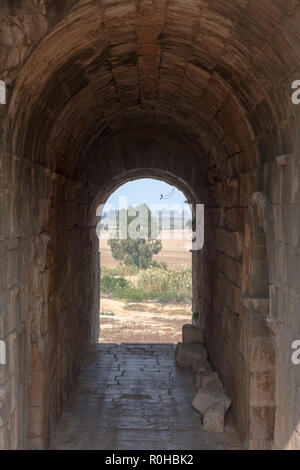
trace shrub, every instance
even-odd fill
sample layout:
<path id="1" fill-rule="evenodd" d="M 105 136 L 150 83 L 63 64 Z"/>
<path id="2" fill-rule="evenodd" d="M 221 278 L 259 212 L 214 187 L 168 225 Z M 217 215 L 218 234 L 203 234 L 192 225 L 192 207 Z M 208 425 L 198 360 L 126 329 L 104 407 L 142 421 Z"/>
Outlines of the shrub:
<path id="1" fill-rule="evenodd" d="M 196 312 L 193 312 L 192 316 L 192 320 L 193 322 L 197 322 L 199 319 L 199 312 L 195 311 Z"/>
<path id="2" fill-rule="evenodd" d="M 120 210 L 117 214 L 117 231 L 118 237 L 114 239 L 109 239 L 108 244 L 110 247 L 113 258 L 125 265 L 134 265 L 142 269 L 146 269 L 151 263 L 153 255 L 158 254 L 162 248 L 162 244 L 161 240 L 157 239 L 158 231 L 158 226 L 157 222 L 153 217 L 150 209 L 144 203 L 137 206 Z M 120 222 L 122 221 L 127 225 L 126 229 L 129 234 L 132 230 L 137 237 L 130 237 L 124 239 L 119 237 Z"/>
<path id="3" fill-rule="evenodd" d="M 155 260 L 151 262 L 150 267 L 159 269 L 166 270 L 168 269 L 167 264 L 168 263 L 166 263 L 162 261 L 163 262 L 158 262 Z"/>
<path id="4" fill-rule="evenodd" d="M 138 268 L 145 269 L 149 266 L 152 260 L 153 255 L 158 254 L 162 248 L 162 244 L 160 240 L 146 240 L 140 238 L 136 240 L 128 238 L 129 239 L 112 239 L 108 241 L 109 246 L 110 246 L 113 258 L 126 264 L 126 266 L 131 265 L 137 266 Z"/>
<path id="5" fill-rule="evenodd" d="M 121 299 L 125 299 L 131 302 L 140 302 L 146 299 L 145 293 L 138 289 L 129 287 L 125 288 L 117 287 L 119 288 L 114 289 L 112 293 L 114 297 Z"/>
<path id="6" fill-rule="evenodd" d="M 123 277 L 112 277 L 108 275 L 105 275 L 101 277 L 101 289 L 105 292 L 110 292 L 115 289 L 118 288 L 123 289 L 128 287 L 129 285 L 128 281 Z"/>

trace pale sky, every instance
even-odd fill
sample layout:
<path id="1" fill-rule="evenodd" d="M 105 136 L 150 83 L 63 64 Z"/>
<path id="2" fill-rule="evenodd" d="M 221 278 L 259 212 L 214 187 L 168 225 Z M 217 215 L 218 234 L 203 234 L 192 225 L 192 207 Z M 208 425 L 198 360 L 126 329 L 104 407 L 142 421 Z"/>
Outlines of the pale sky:
<path id="1" fill-rule="evenodd" d="M 186 198 L 182 192 L 168 184 L 162 181 L 154 179 L 144 178 L 126 183 L 117 189 L 108 199 L 104 211 L 107 211 L 109 204 L 112 204 L 116 210 L 125 206 L 119 207 L 119 197 L 127 196 L 127 207 L 131 206 L 135 206 L 143 203 L 150 207 L 152 204 L 166 204 L 171 207 L 175 204 L 180 205 L 182 211 L 183 209 L 188 210 L 188 206 L 185 202 Z M 171 196 L 167 199 L 160 200 L 161 194 L 165 196 Z"/>

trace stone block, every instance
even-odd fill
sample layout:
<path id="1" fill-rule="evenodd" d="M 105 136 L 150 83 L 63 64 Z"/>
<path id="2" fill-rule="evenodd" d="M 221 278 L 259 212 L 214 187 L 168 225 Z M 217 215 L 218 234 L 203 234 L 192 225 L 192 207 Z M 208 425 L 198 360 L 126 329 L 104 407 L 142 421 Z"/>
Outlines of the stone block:
<path id="1" fill-rule="evenodd" d="M 28 410 L 28 432 L 30 437 L 33 436 L 39 436 L 41 435 L 43 430 L 42 427 L 42 409 L 39 407 L 33 407 Z"/>
<path id="2" fill-rule="evenodd" d="M 182 328 L 182 339 L 183 343 L 190 344 L 192 344 L 203 343 L 203 330 L 200 328 L 194 325 L 190 324 L 184 324 Z"/>
<path id="3" fill-rule="evenodd" d="M 177 364 L 183 367 L 191 367 L 193 362 L 196 361 L 200 364 L 207 359 L 207 353 L 206 349 L 202 346 L 197 344 L 190 344 L 178 343 L 175 353 L 175 358 Z"/>
<path id="4" fill-rule="evenodd" d="M 200 369 L 196 373 L 194 379 L 196 388 L 199 389 L 199 388 L 206 389 L 219 390 L 223 390 L 223 385 L 221 381 L 217 372 L 212 372 Z"/>
<path id="5" fill-rule="evenodd" d="M 225 414 L 231 406 L 231 400 L 224 392 L 217 390 L 211 390 L 199 389 L 192 403 L 192 406 L 203 415 L 211 406 L 215 404 L 219 404 L 223 406 L 224 412 Z"/>
<path id="6" fill-rule="evenodd" d="M 270 440 L 274 438 L 274 434 L 275 412 L 276 408 L 263 406 L 264 407 L 258 407 L 250 406 L 250 431 L 249 433 L 250 439 L 258 440 L 263 439 Z"/>
<path id="7" fill-rule="evenodd" d="M 215 403 L 210 407 L 208 408 L 204 414 L 203 419 L 203 429 L 208 432 L 215 433 L 223 433 L 224 431 L 224 420 L 225 416 L 224 411 L 224 407 L 222 403 Z"/>
<path id="8" fill-rule="evenodd" d="M 202 360 L 197 360 L 197 359 L 192 361 L 192 365 L 191 366 L 193 374 L 195 374 L 199 371 L 204 371 L 211 372 L 211 367 L 208 361 L 203 358 Z"/>

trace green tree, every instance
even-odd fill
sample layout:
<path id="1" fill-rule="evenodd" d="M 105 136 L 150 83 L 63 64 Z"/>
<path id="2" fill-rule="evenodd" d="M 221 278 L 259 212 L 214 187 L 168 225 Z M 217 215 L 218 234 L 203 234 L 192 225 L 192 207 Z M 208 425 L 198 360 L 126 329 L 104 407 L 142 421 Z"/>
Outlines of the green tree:
<path id="1" fill-rule="evenodd" d="M 117 215 L 117 237 L 108 241 L 114 259 L 126 265 L 135 265 L 141 269 L 145 269 L 151 264 L 153 255 L 158 254 L 162 248 L 162 242 L 156 238 L 158 234 L 158 226 L 157 222 L 153 217 L 149 208 L 144 204 L 119 211 Z"/>

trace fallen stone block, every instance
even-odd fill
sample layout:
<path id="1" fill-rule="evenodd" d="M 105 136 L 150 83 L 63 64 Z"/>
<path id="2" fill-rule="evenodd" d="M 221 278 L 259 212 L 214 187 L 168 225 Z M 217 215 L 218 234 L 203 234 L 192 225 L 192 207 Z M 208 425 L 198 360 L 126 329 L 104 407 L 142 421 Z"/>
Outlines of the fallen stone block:
<path id="1" fill-rule="evenodd" d="M 212 405 L 219 404 L 223 407 L 224 414 L 227 412 L 231 405 L 231 400 L 224 392 L 220 390 L 216 390 L 204 389 L 200 388 L 198 391 L 191 405 L 199 412 L 203 415 Z"/>
<path id="2" fill-rule="evenodd" d="M 194 360 L 199 362 L 199 366 L 202 362 L 207 360 L 207 352 L 205 348 L 201 345 L 197 344 L 192 344 L 178 343 L 176 348 L 175 355 L 175 359 L 177 364 L 183 367 L 191 367 Z"/>
<path id="3" fill-rule="evenodd" d="M 195 386 L 198 390 L 199 388 L 217 390 L 223 390 L 223 385 L 221 381 L 217 372 L 215 372 L 204 370 L 198 369 L 200 370 L 197 370 L 194 377 L 195 385 Z"/>
<path id="4" fill-rule="evenodd" d="M 223 390 L 224 388 L 219 376 L 217 372 L 208 372 L 205 374 L 203 374 L 202 381 L 202 388 L 207 389 Z"/>
<path id="5" fill-rule="evenodd" d="M 192 344 L 202 344 L 203 342 L 203 331 L 202 329 L 191 324 L 184 324 L 182 328 L 182 339 L 183 343 Z"/>
<path id="6" fill-rule="evenodd" d="M 224 423 L 225 419 L 224 408 L 222 403 L 216 403 L 207 409 L 203 416 L 203 429 L 208 432 L 213 433 L 223 433 L 224 431 Z"/>
<path id="7" fill-rule="evenodd" d="M 211 371 L 211 367 L 208 361 L 203 357 L 204 358 L 200 360 L 198 359 L 192 361 L 192 365 L 191 366 L 193 374 L 197 373 L 197 371 L 207 371 L 207 372 Z"/>

